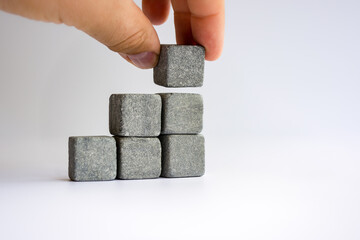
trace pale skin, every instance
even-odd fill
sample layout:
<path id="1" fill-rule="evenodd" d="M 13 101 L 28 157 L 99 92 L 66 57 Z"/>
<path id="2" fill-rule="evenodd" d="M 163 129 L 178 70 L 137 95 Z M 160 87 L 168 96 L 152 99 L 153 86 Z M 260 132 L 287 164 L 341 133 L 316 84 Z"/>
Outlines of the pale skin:
<path id="1" fill-rule="evenodd" d="M 113 51 L 118 53 L 128 61 L 138 67 L 146 69 L 154 67 L 157 63 L 160 50 L 160 42 L 153 25 L 158 25 L 163 23 L 167 20 L 171 5 L 173 8 L 177 44 L 199 44 L 205 47 L 206 52 L 205 59 L 212 61 L 217 59 L 221 56 L 224 36 L 224 0 L 142 0 L 142 12 L 132 0 L 0 0 L 0 9 L 10 13 L 37 20 L 73 26 L 93 37 Z"/>

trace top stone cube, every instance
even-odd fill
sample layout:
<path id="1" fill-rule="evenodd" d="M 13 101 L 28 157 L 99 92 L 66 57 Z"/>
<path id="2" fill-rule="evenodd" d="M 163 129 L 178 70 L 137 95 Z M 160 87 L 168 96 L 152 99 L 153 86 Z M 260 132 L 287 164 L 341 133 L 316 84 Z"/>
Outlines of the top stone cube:
<path id="1" fill-rule="evenodd" d="M 203 84 L 205 50 L 202 46 L 194 45 L 161 45 L 161 49 L 158 63 L 154 70 L 154 82 L 158 85 L 166 87 L 201 87 Z"/>

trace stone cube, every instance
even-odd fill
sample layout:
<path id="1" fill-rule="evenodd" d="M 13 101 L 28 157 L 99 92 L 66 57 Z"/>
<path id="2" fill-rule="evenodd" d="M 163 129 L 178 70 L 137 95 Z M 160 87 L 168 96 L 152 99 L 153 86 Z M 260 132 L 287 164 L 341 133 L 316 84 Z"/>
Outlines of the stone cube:
<path id="1" fill-rule="evenodd" d="M 162 93 L 158 95 L 160 95 L 162 99 L 162 107 L 161 134 L 196 134 L 201 132 L 203 125 L 203 102 L 202 98 L 200 94 L 188 93 Z"/>
<path id="2" fill-rule="evenodd" d="M 159 85 L 166 87 L 201 87 L 203 84 L 204 68 L 205 54 L 205 50 L 202 46 L 194 45 L 161 45 L 159 60 L 157 65 L 153 71 L 154 78 L 154 82 Z"/>
<path id="3" fill-rule="evenodd" d="M 183 177 L 193 177 L 202 176 L 205 171 L 205 161 L 204 138 L 202 135 L 161 135 L 160 139 L 162 147 L 162 169 L 161 176 L 170 178 Z"/>
<path id="4" fill-rule="evenodd" d="M 159 178 L 161 171 L 161 146 L 160 142 L 158 138 L 145 138 L 123 137 L 115 137 L 117 145 L 117 153 L 118 161 L 117 178 L 122 179 L 138 179 Z"/>
<path id="5" fill-rule="evenodd" d="M 103 136 L 82 136 L 78 137 L 70 137 L 68 142 L 69 154 L 69 166 L 68 171 L 70 179 L 74 181 L 92 181 L 111 180 L 115 179 L 117 167 L 116 150 L 116 143 L 113 137 Z"/>
<path id="6" fill-rule="evenodd" d="M 154 94 L 114 94 L 110 96 L 109 111 L 109 126 L 111 135 L 124 136 L 157 136 L 160 134 L 161 126 L 161 96 Z"/>

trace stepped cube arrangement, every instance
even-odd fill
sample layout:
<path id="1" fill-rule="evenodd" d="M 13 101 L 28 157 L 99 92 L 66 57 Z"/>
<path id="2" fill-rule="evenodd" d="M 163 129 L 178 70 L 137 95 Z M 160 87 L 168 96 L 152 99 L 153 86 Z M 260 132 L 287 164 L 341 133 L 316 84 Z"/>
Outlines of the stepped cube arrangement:
<path id="1" fill-rule="evenodd" d="M 204 174 L 205 168 L 204 137 L 198 133 L 202 132 L 203 120 L 203 101 L 200 94 L 190 93 L 160 93 L 158 94 L 111 94 L 109 101 L 109 129 L 112 136 L 82 136 L 69 138 L 69 178 L 74 181 L 99 181 L 119 179 L 148 179 L 162 177 L 172 178 L 187 177 L 198 177 Z M 204 48 L 200 46 L 170 45 L 161 45 L 161 51 L 158 65 L 154 69 L 154 82 L 165 87 L 195 87 L 202 86 L 204 67 Z"/>

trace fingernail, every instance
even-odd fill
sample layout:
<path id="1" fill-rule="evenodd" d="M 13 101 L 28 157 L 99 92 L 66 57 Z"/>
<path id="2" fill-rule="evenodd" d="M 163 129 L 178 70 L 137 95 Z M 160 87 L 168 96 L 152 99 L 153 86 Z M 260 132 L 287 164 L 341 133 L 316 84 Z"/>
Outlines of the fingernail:
<path id="1" fill-rule="evenodd" d="M 132 63 L 136 66 L 143 69 L 152 68 L 156 65 L 157 57 L 157 55 L 153 52 L 143 52 L 138 54 L 132 55 L 127 55 L 127 56 Z"/>

